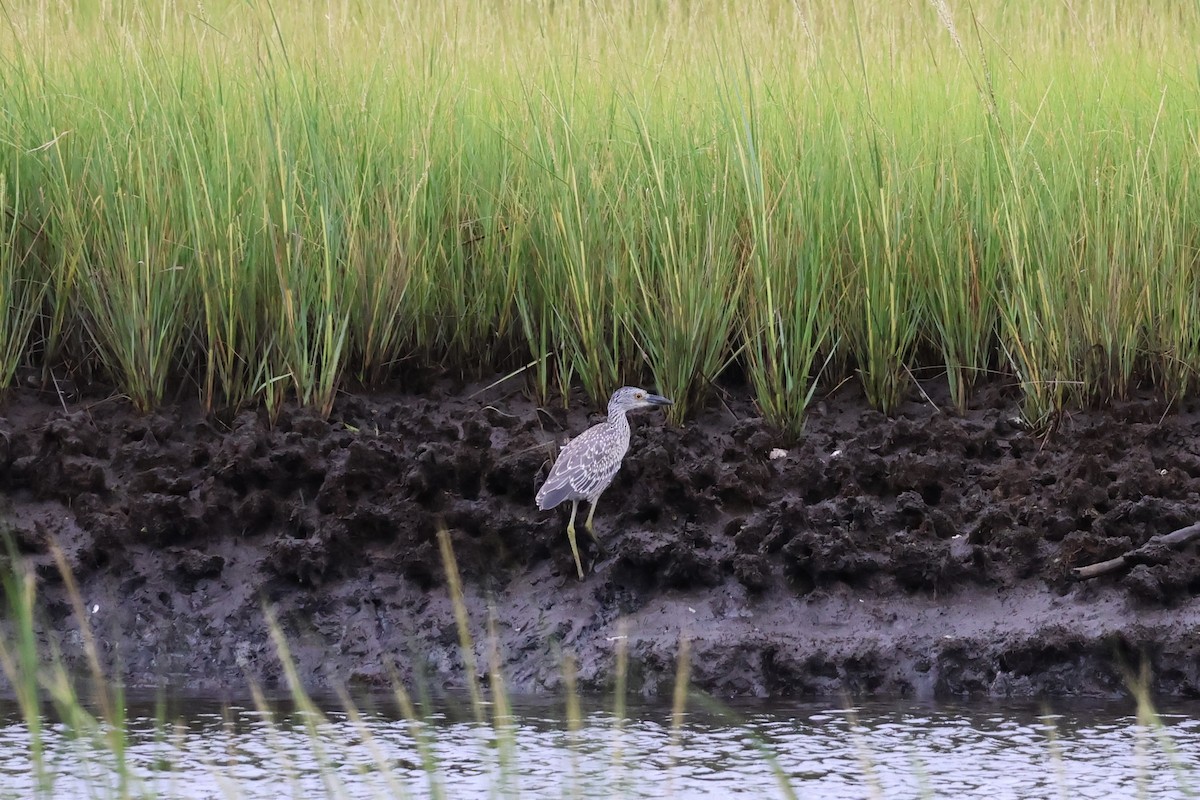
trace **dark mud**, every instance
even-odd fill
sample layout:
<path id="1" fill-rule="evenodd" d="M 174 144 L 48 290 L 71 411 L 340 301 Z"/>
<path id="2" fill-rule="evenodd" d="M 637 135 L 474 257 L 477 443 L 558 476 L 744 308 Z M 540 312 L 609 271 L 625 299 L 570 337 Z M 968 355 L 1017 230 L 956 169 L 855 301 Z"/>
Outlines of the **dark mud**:
<path id="1" fill-rule="evenodd" d="M 566 510 L 538 513 L 533 498 L 553 444 L 599 417 L 537 408 L 509 383 L 486 391 L 433 383 L 421 392 L 343 396 L 328 420 L 289 407 L 273 423 L 256 411 L 222 421 L 185 406 L 142 417 L 119 400 L 81 401 L 64 409 L 56 398 L 17 392 L 0 411 L 0 515 L 39 582 L 42 635 L 59 643 L 69 660 L 81 660 L 81 636 L 48 547 L 56 540 L 67 556 L 109 670 L 133 684 L 236 691 L 250 679 L 272 686 L 283 679 L 262 609 L 267 603 L 278 617 L 303 680 L 313 687 L 424 680 L 436 687 L 462 686 L 464 673 L 436 536 L 440 524 L 449 529 L 464 581 L 482 665 L 489 605 L 510 690 L 539 692 L 560 686 L 562 651 L 574 653 L 583 689 L 608 688 L 620 635 L 627 634 L 633 689 L 662 693 L 673 680 L 679 636 L 690 638 L 693 682 L 720 695 L 815 693 L 938 695 L 1112 695 L 1124 692 L 1121 666 L 1148 660 L 1158 694 L 1200 696 L 1200 557 L 1194 548 L 1152 554 L 1125 570 L 1084 583 L 1072 582 L 1070 568 L 1113 557 L 1200 517 L 1200 415 L 1194 405 L 1168 413 L 1152 398 L 1067 416 L 1047 438 L 1020 425 L 1014 398 L 995 386 L 981 392 L 977 408 L 960 417 L 919 399 L 888 419 L 847 389 L 817 404 L 801 445 L 783 443 L 735 393 L 683 428 L 671 428 L 653 411 L 637 416 L 631 453 L 596 515 L 605 557 L 580 536 L 592 574 L 578 582 L 564 532 Z"/>

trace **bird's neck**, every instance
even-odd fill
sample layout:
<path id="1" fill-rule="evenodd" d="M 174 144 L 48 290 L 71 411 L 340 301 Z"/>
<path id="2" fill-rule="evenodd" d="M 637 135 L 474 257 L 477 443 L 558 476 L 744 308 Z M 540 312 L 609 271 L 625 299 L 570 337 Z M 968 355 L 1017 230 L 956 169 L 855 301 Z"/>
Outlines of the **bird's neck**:
<path id="1" fill-rule="evenodd" d="M 621 409 L 611 409 L 608 413 L 608 423 L 616 428 L 628 430 L 629 426 L 625 410 Z"/>

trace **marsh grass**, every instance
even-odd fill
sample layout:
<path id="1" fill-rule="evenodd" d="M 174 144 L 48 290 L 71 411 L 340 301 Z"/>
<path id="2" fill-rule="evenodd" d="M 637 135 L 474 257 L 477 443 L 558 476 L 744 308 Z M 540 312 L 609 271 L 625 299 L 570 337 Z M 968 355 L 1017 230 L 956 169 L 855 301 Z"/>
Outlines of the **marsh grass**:
<path id="1" fill-rule="evenodd" d="M 648 179 L 648 185 L 629 180 L 618 220 L 624 262 L 628 264 L 635 289 L 623 295 L 622 318 L 657 387 L 676 402 L 668 411 L 670 420 L 681 422 L 702 400 L 729 358 L 733 335 L 738 322 L 745 277 L 746 251 L 752 247 L 744 229 L 737 194 L 722 189 L 734 186 L 730 156 L 713 158 L 704 153 L 705 141 L 671 142 L 671 132 L 654 129 L 642 109 L 632 102 L 627 105 L 631 125 L 640 147 L 631 169 Z"/>
<path id="2" fill-rule="evenodd" d="M 565 401 L 570 386 L 577 381 L 593 401 L 600 402 L 634 369 L 631 360 L 632 343 L 620 320 L 617 303 L 627 290 L 628 270 L 618 261 L 613 216 L 622 178 L 610 149 L 612 119 L 577 118 L 588 88 L 579 72 L 581 66 L 576 60 L 561 67 L 549 66 L 546 87 L 522 85 L 531 133 L 526 151 L 536 167 L 527 200 L 531 205 L 546 201 L 550 214 L 534 214 L 532 206 L 528 211 L 533 265 L 522 282 L 522 313 L 530 347 L 546 347 L 545 355 L 553 353 L 554 385 Z M 544 395 L 553 387 L 547 384 L 539 387 Z M 585 128 L 602 124 L 608 131 Z M 606 180 L 616 184 L 609 190 Z"/>
<path id="3" fill-rule="evenodd" d="M 743 136 L 735 138 L 737 159 L 748 209 L 752 242 L 743 301 L 742 330 L 743 358 L 759 404 L 767 420 L 792 437 L 801 436 L 806 410 L 818 383 L 818 358 L 832 331 L 829 290 L 832 285 L 837 251 L 831 239 L 838 229 L 829 216 L 838 213 L 838 204 L 825 201 L 831 196 L 824 172 L 829 167 L 818 159 L 801 160 L 792 174 L 765 173 L 760 146 L 756 142 L 753 115 L 745 114 Z"/>
<path id="4" fill-rule="evenodd" d="M 324 412 L 348 379 L 370 387 L 415 366 L 471 375 L 532 365 L 524 374 L 542 402 L 580 385 L 597 405 L 621 382 L 648 381 L 677 399 L 673 420 L 692 414 L 730 363 L 746 375 L 764 415 L 797 436 L 818 378 L 832 386 L 856 374 L 872 404 L 889 411 L 911 395 L 912 374 L 944 371 L 952 403 L 965 410 L 977 379 L 995 373 L 1022 386 L 1029 421 L 1044 425 L 1068 405 L 1103 404 L 1146 386 L 1173 402 L 1194 391 L 1200 360 L 1193 58 L 1200 8 L 1103 2 L 825 5 L 778 1 L 735 7 L 725 0 L 624 5 L 603 2 L 523 8 L 422 2 L 389 5 L 204 2 L 48 4 L 25 0 L 7 6 L 0 29 L 0 90 L 8 101 L 0 123 L 0 287 L 8 314 L 0 347 L 0 387 L 12 384 L 14 364 L 105 377 L 143 409 L 193 390 L 212 410 L 295 398 Z"/>
<path id="5" fill-rule="evenodd" d="M 975 185 L 964 185 L 953 172 L 953 161 L 948 157 L 938 159 L 933 172 L 932 187 L 920 211 L 919 226 L 915 233 L 915 262 L 934 265 L 921 278 L 929 283 L 917 288 L 918 296 L 925 298 L 929 332 L 943 360 L 950 398 L 960 413 L 967 410 L 973 385 L 990 370 L 998 320 L 998 295 L 1002 273 L 1002 247 L 995 231 L 989 224 L 986 201 L 991 191 L 979 182 L 987 179 L 978 175 Z M 945 225 L 951 226 L 949 249 L 943 246 L 946 235 Z"/>
<path id="6" fill-rule="evenodd" d="M 54 545 L 52 551 L 68 592 L 72 614 L 77 623 L 86 663 L 89 691 L 80 692 L 78 676 L 68 671 L 55 644 L 46 653 L 37 636 L 35 577 L 23 568 L 11 541 L 6 541 L 8 561 L 4 566 L 3 587 L 13 639 L 0 638 L 0 669 L 15 695 L 29 735 L 34 785 L 47 796 L 52 793 L 55 777 L 49 765 L 46 741 L 46 701 L 80 746 L 72 773 L 84 776 L 99 796 L 124 798 L 137 795 L 137 782 L 127 764 L 128 722 L 125 716 L 124 690 L 119 683 L 112 683 L 101 670 L 99 652 L 76 586 L 61 551 Z"/>
<path id="7" fill-rule="evenodd" d="M 18 368 L 24 359 L 41 304 L 45 285 L 38 280 L 35 271 L 40 255 L 37 251 L 39 231 L 28 228 L 22 212 L 20 177 L 18 173 L 10 178 L 0 173 L 0 387 L 7 386 L 13 382 Z"/>

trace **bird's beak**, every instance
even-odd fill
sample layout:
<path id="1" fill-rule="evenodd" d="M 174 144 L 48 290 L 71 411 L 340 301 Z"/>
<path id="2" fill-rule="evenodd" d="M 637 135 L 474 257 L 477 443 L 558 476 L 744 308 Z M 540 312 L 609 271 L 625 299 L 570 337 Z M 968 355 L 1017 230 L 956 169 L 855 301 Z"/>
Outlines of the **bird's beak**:
<path id="1" fill-rule="evenodd" d="M 664 406 L 673 405 L 673 401 L 660 395 L 648 394 L 645 399 L 645 402 L 653 405 Z"/>

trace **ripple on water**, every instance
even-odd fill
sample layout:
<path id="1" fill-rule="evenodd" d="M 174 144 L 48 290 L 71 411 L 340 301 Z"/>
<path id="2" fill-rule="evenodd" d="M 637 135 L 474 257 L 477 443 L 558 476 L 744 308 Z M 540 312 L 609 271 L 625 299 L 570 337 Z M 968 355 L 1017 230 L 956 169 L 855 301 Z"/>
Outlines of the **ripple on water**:
<path id="1" fill-rule="evenodd" d="M 1182 797 L 1200 782 L 1200 719 L 1185 708 L 1160 715 L 1161 729 L 1144 727 L 1128 710 L 1094 707 L 1048 713 L 1046 709 L 880 704 L 847 708 L 805 704 L 735 709 L 739 724 L 713 713 L 689 713 L 681 730 L 672 730 L 670 709 L 654 706 L 636 709 L 619 731 L 607 711 L 587 715 L 576 733 L 546 713 L 544 702 L 531 714 L 516 714 L 510 732 L 514 767 L 503 778 L 524 797 L 561 797 L 569 789 L 584 797 L 779 797 L 777 771 L 785 775 L 799 796 L 862 797 L 875 785 L 883 795 L 1002 799 L 1035 796 L 1132 797 L 1152 785 L 1155 797 Z M 127 757 L 130 776 L 148 792 L 163 798 L 325 796 L 331 779 L 351 798 L 405 795 L 418 798 L 432 796 L 425 758 L 407 721 L 365 712 L 360 723 L 341 711 L 317 722 L 294 712 L 266 713 L 252 708 L 198 709 L 162 731 L 153 714 L 130 713 Z M 437 782 L 448 797 L 484 795 L 501 780 L 502 739 L 491 728 L 438 713 L 426 724 Z M 62 723 L 43 726 L 47 768 L 55 779 L 55 797 L 110 796 L 117 790 L 110 755 L 94 742 L 76 740 Z M 12 706 L 0 706 L 0 798 L 30 796 L 36 789 L 29 730 Z M 319 733 L 316 747 L 309 725 Z"/>

